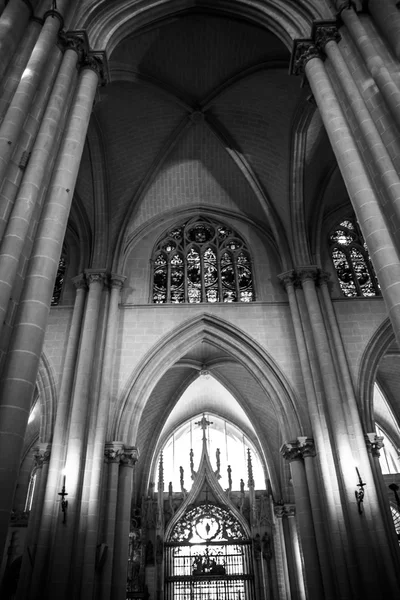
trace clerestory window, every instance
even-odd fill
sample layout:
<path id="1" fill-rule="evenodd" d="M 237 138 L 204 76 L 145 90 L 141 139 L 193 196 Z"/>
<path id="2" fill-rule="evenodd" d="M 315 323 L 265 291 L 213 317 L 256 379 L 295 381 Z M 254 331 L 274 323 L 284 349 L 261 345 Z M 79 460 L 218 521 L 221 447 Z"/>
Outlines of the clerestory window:
<path id="1" fill-rule="evenodd" d="M 347 297 L 371 297 L 380 295 L 380 290 L 373 266 L 369 257 L 368 250 L 355 217 L 342 220 L 331 232 L 329 236 L 330 250 L 331 257 L 337 274 L 340 287 L 343 294 Z"/>
<path id="2" fill-rule="evenodd" d="M 232 229 L 223 224 L 207 218 L 194 218 L 169 230 L 157 243 L 153 256 L 153 276 L 152 299 L 153 303 L 182 303 L 251 302 L 255 300 L 251 257 L 244 240 Z"/>

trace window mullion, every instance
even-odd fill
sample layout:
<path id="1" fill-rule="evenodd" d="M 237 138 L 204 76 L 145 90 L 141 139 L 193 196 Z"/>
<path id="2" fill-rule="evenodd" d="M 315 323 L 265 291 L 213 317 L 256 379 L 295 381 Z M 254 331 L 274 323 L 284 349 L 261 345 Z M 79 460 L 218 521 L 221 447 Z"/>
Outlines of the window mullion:
<path id="1" fill-rule="evenodd" d="M 219 249 L 220 248 L 216 249 L 217 263 L 217 278 L 218 284 L 219 298 L 219 302 L 223 302 L 222 282 L 221 271 L 221 254 Z"/>
<path id="2" fill-rule="evenodd" d="M 239 280 L 238 274 L 237 263 L 237 255 L 236 257 L 234 253 L 232 253 L 233 266 L 234 270 L 235 280 L 235 285 L 237 296 L 237 302 L 240 302 Z"/>
<path id="3" fill-rule="evenodd" d="M 206 302 L 205 286 L 204 267 L 204 257 L 203 250 L 199 248 L 200 262 L 200 271 L 201 291 L 201 302 Z"/>
<path id="4" fill-rule="evenodd" d="M 167 302 L 171 302 L 171 258 L 172 257 L 168 256 L 167 265 Z"/>

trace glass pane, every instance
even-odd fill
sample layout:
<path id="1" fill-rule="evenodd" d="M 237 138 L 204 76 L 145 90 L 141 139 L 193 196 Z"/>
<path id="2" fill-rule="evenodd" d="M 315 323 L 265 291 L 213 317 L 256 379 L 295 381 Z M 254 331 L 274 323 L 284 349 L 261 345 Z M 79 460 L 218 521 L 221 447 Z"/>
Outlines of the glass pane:
<path id="1" fill-rule="evenodd" d="M 51 305 L 55 306 L 59 304 L 61 298 L 61 294 L 64 282 L 65 273 L 66 269 L 66 258 L 63 254 L 60 259 L 59 264 L 52 296 Z"/>
<path id="2" fill-rule="evenodd" d="M 189 303 L 197 303 L 201 302 L 201 270 L 200 255 L 195 249 L 191 248 L 187 255 L 187 268 L 188 290 L 188 299 Z"/>
<path id="3" fill-rule="evenodd" d="M 334 248 L 332 253 L 332 257 L 333 261 L 339 280 L 340 287 L 345 296 L 349 297 L 353 297 L 357 296 L 357 290 L 354 282 L 353 281 L 353 274 L 352 272 L 345 254 L 341 250 Z"/>
<path id="4" fill-rule="evenodd" d="M 366 263 L 364 256 L 360 251 L 353 247 L 350 251 L 350 255 L 353 265 L 354 270 L 359 284 L 361 288 L 363 296 L 375 296 L 375 291 Z"/>
<path id="5" fill-rule="evenodd" d="M 342 229 L 337 229 L 331 234 L 330 239 L 331 242 L 340 244 L 345 246 L 350 244 L 354 241 L 354 237 L 349 233 Z"/>
<path id="6" fill-rule="evenodd" d="M 163 303 L 167 302 L 167 262 L 164 256 L 161 254 L 157 256 L 154 264 L 153 289 L 153 303 Z"/>
<path id="7" fill-rule="evenodd" d="M 187 234 L 188 239 L 190 242 L 203 243 L 210 241 L 213 238 L 214 234 L 213 228 L 209 225 L 204 223 L 199 223 L 190 228 Z"/>

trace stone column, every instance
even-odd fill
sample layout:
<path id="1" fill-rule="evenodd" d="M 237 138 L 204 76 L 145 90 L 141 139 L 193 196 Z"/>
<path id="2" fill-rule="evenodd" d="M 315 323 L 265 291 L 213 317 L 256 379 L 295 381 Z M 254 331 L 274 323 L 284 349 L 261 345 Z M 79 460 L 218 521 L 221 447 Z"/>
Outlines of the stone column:
<path id="1" fill-rule="evenodd" d="M 106 561 L 101 572 L 101 581 L 99 586 L 100 592 L 100 600 L 111 600 L 111 591 L 113 567 L 114 550 L 115 530 L 117 515 L 118 485 L 119 467 L 124 447 L 123 442 L 106 442 L 104 452 L 107 468 L 106 499 L 104 519 L 102 536 L 99 543 L 105 543 L 107 547 Z"/>
<path id="2" fill-rule="evenodd" d="M 1 13 L 0 22 L 0 79 L 1 79 L 23 35 L 24 31 L 28 24 L 29 19 L 32 15 L 32 9 L 29 3 L 22 0 L 9 0 L 5 8 Z"/>
<path id="3" fill-rule="evenodd" d="M 355 11 L 351 5 L 341 12 L 341 17 L 362 57 L 369 71 L 384 99 L 392 116 L 398 127 L 400 127 L 400 91 L 383 61 Z"/>
<path id="4" fill-rule="evenodd" d="M 110 304 L 108 314 L 104 356 L 103 360 L 99 399 L 97 409 L 97 413 L 91 471 L 86 534 L 82 583 L 82 597 L 89 597 L 93 592 L 95 569 L 96 550 L 98 535 L 100 511 L 101 489 L 101 479 L 104 461 L 104 446 L 107 432 L 112 374 L 114 361 L 115 341 L 118 323 L 118 308 L 120 293 L 125 277 L 112 274 L 110 279 L 111 289 Z"/>
<path id="5" fill-rule="evenodd" d="M 400 179 L 384 143 L 361 95 L 337 43 L 340 37 L 335 24 L 324 22 L 320 24 L 316 22 L 313 29 L 313 36 L 317 47 L 324 51 L 328 57 L 334 69 L 347 100 L 348 104 L 352 108 L 357 124 L 374 161 L 373 165 L 379 175 L 381 187 L 390 203 L 391 208 L 397 218 L 398 224 L 400 224 Z"/>
<path id="6" fill-rule="evenodd" d="M 396 0 L 369 0 L 368 5 L 368 9 L 374 20 L 387 39 L 396 57 L 400 60 L 400 13 L 398 5 L 396 7 Z"/>
<path id="7" fill-rule="evenodd" d="M 298 595 L 301 600 L 306 600 L 306 592 L 304 582 L 302 564 L 296 520 L 296 510 L 294 506 L 285 504 L 285 512 L 288 523 L 290 537 L 295 569 L 295 573 L 297 582 Z"/>
<path id="8" fill-rule="evenodd" d="M 62 14 L 69 0 L 58 0 L 58 10 L 50 10 L 44 16 L 45 21 L 28 63 L 0 128 L 0 183 L 3 178 L 10 158 L 19 138 L 25 120 L 39 84 L 44 75 L 48 60 L 54 50 L 58 34 L 63 25 L 63 19 Z"/>
<path id="9" fill-rule="evenodd" d="M 329 502 L 325 502 L 325 512 L 317 511 L 314 515 L 314 504 L 316 486 L 310 489 L 310 500 L 312 505 L 318 550 L 325 589 L 326 597 L 335 600 L 339 593 L 345 598 L 350 592 L 342 537 L 343 533 L 343 514 L 340 508 L 341 504 L 339 488 L 331 446 L 325 443 L 329 436 L 329 430 L 324 407 L 320 399 L 322 392 L 322 378 L 317 365 L 311 366 L 311 361 L 316 359 L 308 347 L 305 333 L 310 327 L 309 321 L 304 322 L 304 318 L 301 314 L 299 303 L 303 296 L 303 292 L 299 287 L 299 280 L 294 270 L 278 275 L 287 292 L 305 389 L 308 408 L 313 432 L 318 446 L 324 449 L 318 456 L 318 460 L 321 470 L 320 495 Z M 330 541 L 329 548 L 333 555 L 334 563 L 334 570 L 337 575 L 338 590 L 332 580 L 332 570 L 331 561 L 327 558 L 328 544 L 319 526 L 321 521 L 325 523 L 329 529 Z"/>
<path id="10" fill-rule="evenodd" d="M 285 459 L 289 461 L 291 471 L 296 503 L 296 511 L 305 566 L 305 575 L 307 590 L 307 598 L 317 600 L 321 600 L 325 597 L 318 555 L 310 500 L 304 466 L 299 448 L 298 440 L 284 444 L 281 449 L 281 453 Z"/>
<path id="11" fill-rule="evenodd" d="M 318 51 L 310 40 L 297 40 L 292 58 L 292 72 L 296 74 L 305 72 L 318 107 L 348 192 L 365 240 L 380 284 L 383 297 L 399 344 L 400 344 L 400 259 L 387 228 L 385 219 L 354 139 L 342 111 Z"/>
<path id="12" fill-rule="evenodd" d="M 54 132 L 60 123 L 68 96 L 68 90 L 75 82 L 78 54 L 76 49 L 70 49 L 65 52 L 60 70 L 53 88 L 22 182 L 0 245 L 0 333 L 6 314 L 20 260 L 32 218 L 38 203 L 43 182 L 50 163 L 56 140 Z"/>
<path id="13" fill-rule="evenodd" d="M 41 512 L 45 494 L 51 450 L 51 444 L 44 443 L 40 443 L 35 449 L 34 455 L 36 472 L 36 482 L 31 512 L 29 516 L 28 529 L 25 544 L 25 550 L 23 556 L 20 574 L 18 581 L 17 598 L 23 600 L 27 598 L 32 569 L 32 564 L 35 558 L 37 536 L 40 528 Z"/>
<path id="14" fill-rule="evenodd" d="M 115 531 L 114 554 L 112 580 L 112 592 L 111 596 L 113 600 L 126 600 L 127 575 L 129 540 L 131 513 L 132 492 L 133 486 L 133 473 L 132 469 L 138 458 L 138 450 L 134 447 L 125 447 L 121 459 L 118 486 L 118 493 L 117 510 Z"/>
<path id="15" fill-rule="evenodd" d="M 40 530 L 36 541 L 37 547 L 29 596 L 21 596 L 21 600 L 28 597 L 32 598 L 39 597 L 44 585 L 43 577 L 50 561 L 51 537 L 55 519 L 59 519 L 59 501 L 58 494 L 62 486 L 62 472 L 65 458 L 66 436 L 68 428 L 73 384 L 81 331 L 83 315 L 86 298 L 86 279 L 82 273 L 73 279 L 76 290 L 76 295 L 73 313 L 69 332 L 57 407 L 53 436 L 52 448 L 46 490 L 41 511 Z"/>
<path id="16" fill-rule="evenodd" d="M 282 504 L 276 504 L 274 508 L 275 523 L 276 529 L 274 537 L 275 560 L 277 573 L 278 583 L 279 597 L 283 599 L 290 598 L 290 585 L 288 567 L 288 563 L 286 551 L 283 527 L 284 505 Z"/>
<path id="17" fill-rule="evenodd" d="M 40 19 L 30 20 L 24 36 L 19 45 L 2 79 L 0 86 L 0 125 L 1 123 L 20 81 L 23 72 L 35 45 L 41 29 L 42 23 Z"/>
<path id="18" fill-rule="evenodd" d="M 3 551 L 19 464 L 32 395 L 34 390 L 38 367 L 50 306 L 52 294 L 79 166 L 94 98 L 98 83 L 98 74 L 94 72 L 92 62 L 81 74 L 75 101 L 70 113 L 69 119 L 59 153 L 31 257 L 23 291 L 15 320 L 14 333 L 5 364 L 3 377 L 0 383 L 0 453 L 4 458 L 0 468 L 0 487 L 2 491 L 0 498 L 0 555 Z"/>
<path id="19" fill-rule="evenodd" d="M 328 537 L 326 529 L 327 524 L 326 519 L 321 506 L 321 500 L 324 496 L 320 485 L 318 485 L 315 471 L 316 467 L 314 461 L 316 453 L 314 441 L 311 437 L 302 436 L 297 438 L 299 450 L 304 461 L 305 470 L 314 526 L 314 529 L 325 592 L 325 597 L 331 600 L 335 600 L 337 596 L 335 588 L 335 584 L 332 571 L 332 567 L 334 560 L 332 549 L 332 532 Z M 323 446 L 323 452 L 325 452 L 325 446 Z"/>
<path id="20" fill-rule="evenodd" d="M 73 550 L 73 544 L 80 513 L 81 487 L 87 438 L 87 417 L 89 408 L 93 359 L 95 350 L 100 304 L 106 273 L 97 271 L 87 270 L 88 293 L 82 327 L 78 358 L 76 368 L 73 393 L 65 462 L 66 484 L 68 495 L 68 528 L 58 522 L 49 588 L 49 594 L 59 598 L 67 595 L 71 559 Z"/>

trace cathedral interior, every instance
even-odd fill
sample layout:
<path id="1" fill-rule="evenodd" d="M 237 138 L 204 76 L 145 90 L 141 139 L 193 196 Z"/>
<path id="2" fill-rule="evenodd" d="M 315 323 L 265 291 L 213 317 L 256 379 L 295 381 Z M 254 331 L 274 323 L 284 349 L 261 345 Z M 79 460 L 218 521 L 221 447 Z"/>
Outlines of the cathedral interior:
<path id="1" fill-rule="evenodd" d="M 0 0 L 0 596 L 2 600 L 395 600 L 400 591 L 400 2 L 391 0 Z"/>

